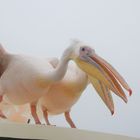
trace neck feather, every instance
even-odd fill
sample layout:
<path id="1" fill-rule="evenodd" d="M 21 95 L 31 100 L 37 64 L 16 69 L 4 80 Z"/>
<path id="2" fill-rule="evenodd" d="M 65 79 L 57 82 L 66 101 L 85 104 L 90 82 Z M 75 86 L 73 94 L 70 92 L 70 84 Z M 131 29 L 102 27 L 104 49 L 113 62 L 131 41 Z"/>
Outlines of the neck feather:
<path id="1" fill-rule="evenodd" d="M 54 82 L 61 80 L 64 76 L 67 70 L 68 64 L 69 59 L 67 57 L 63 56 L 62 57 L 59 62 L 56 68 L 51 72 L 50 77 L 51 81 L 55 81 Z"/>

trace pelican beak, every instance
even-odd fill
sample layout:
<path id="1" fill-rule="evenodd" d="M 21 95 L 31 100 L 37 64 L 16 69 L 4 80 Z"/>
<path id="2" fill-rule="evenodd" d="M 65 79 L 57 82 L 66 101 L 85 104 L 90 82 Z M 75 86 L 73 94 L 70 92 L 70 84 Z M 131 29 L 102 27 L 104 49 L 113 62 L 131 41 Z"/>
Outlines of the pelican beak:
<path id="1" fill-rule="evenodd" d="M 112 81 L 114 79 L 115 81 L 115 79 L 119 81 L 122 86 L 128 91 L 130 96 L 131 96 L 132 92 L 132 91 L 127 83 L 124 79 L 117 71 L 117 70 L 106 61 L 102 58 L 96 54 L 95 53 L 92 57 L 91 55 L 91 59 L 93 59 L 93 61 L 94 61 L 102 67 L 106 73 L 109 73 L 107 74 L 111 77 Z"/>
<path id="2" fill-rule="evenodd" d="M 106 61 L 102 58 L 100 57 L 94 52 L 95 53 L 91 53 L 91 55 L 88 55 L 84 57 L 81 59 L 80 57 L 75 60 L 77 64 L 82 70 L 86 72 L 88 76 L 95 78 L 95 79 L 100 81 L 104 86 L 108 88 L 109 92 L 110 90 L 112 91 L 118 96 L 122 98 L 125 102 L 127 102 L 127 98 L 121 86 L 122 86 L 127 90 L 128 90 L 130 95 L 132 94 L 132 90 L 131 90 L 126 82 L 118 72 Z M 95 85 L 91 79 L 91 82 L 93 86 Z M 106 93 L 107 95 L 107 92 Z"/>

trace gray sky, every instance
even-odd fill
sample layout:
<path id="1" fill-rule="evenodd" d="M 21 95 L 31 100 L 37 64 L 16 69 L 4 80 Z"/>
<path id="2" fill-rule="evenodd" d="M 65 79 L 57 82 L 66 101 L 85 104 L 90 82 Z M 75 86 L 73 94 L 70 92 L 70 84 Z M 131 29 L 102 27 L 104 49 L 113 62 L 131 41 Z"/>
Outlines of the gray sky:
<path id="1" fill-rule="evenodd" d="M 111 116 L 109 112 L 92 87 L 90 86 L 86 89 L 79 101 L 72 109 L 72 117 L 78 128 L 88 130 L 106 132 L 126 135 L 140 137 L 140 84 L 140 63 L 139 65 L 140 56 L 140 7 L 139 9 L 140 1 L 138 0 L 115 0 L 117 1 L 108 0 L 51 0 L 0 0 L 0 42 L 10 51 L 14 53 L 19 53 L 48 56 L 55 56 L 60 57 L 63 51 L 70 43 L 70 39 L 77 38 L 94 46 L 94 48 L 98 54 L 110 62 L 123 76 L 127 81 L 133 90 L 133 93 L 132 97 L 128 97 L 129 101 L 127 105 L 122 102 L 118 97 L 114 96 L 115 108 L 115 115 Z M 57 124 L 59 126 L 68 126 L 62 115 L 50 118 L 53 124 Z"/>

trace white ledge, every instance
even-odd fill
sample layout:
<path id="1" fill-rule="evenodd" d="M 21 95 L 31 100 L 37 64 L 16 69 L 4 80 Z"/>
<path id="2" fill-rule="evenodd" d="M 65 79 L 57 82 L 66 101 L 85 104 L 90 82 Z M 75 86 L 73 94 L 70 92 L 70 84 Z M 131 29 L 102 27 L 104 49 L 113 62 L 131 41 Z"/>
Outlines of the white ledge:
<path id="1" fill-rule="evenodd" d="M 50 126 L 37 125 L 25 124 L 20 124 L 3 122 L 1 123 L 0 124 L 0 137 L 20 138 L 29 139 L 33 139 L 50 140 L 137 140 L 139 139 L 135 138 L 124 136 L 109 134 L 102 133 L 96 132 L 92 132 L 83 130 L 67 128 L 63 128 Z"/>

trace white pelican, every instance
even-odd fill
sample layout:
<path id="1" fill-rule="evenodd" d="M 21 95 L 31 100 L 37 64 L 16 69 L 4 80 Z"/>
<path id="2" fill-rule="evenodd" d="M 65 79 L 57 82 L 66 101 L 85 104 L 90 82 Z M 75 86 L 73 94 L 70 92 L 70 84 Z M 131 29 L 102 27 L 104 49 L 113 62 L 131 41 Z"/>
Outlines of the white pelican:
<path id="1" fill-rule="evenodd" d="M 72 107 L 77 101 L 89 83 L 91 83 L 101 98 L 109 109 L 111 112 L 113 116 L 114 112 L 114 106 L 112 98 L 111 91 L 112 91 L 120 97 L 127 103 L 127 99 L 123 90 L 121 87 L 121 85 L 127 90 L 128 90 L 131 96 L 131 90 L 128 85 L 119 73 L 108 63 L 103 59 L 101 58 L 93 51 L 94 53 L 92 57 L 89 55 L 87 59 L 86 57 L 82 55 L 86 52 L 87 54 L 92 52 L 90 52 L 90 48 L 88 48 L 86 44 L 80 42 L 76 42 L 74 47 L 81 48 L 82 53 L 81 51 L 80 57 L 75 58 L 74 60 L 77 64 L 78 65 L 69 63 L 68 68 L 66 74 L 62 80 L 55 83 L 51 86 L 48 92 L 48 93 L 41 97 L 39 101 L 41 106 L 42 106 L 43 115 L 48 126 L 50 123 L 48 119 L 48 114 L 54 115 L 64 113 L 66 120 L 72 128 L 76 127 L 71 118 L 69 113 Z M 57 68 L 58 59 L 55 59 L 51 61 L 54 62 L 53 66 Z M 87 62 L 88 59 L 88 64 Z"/>
<path id="2" fill-rule="evenodd" d="M 23 104 L 30 103 L 32 116 L 34 117 L 36 124 L 40 124 L 40 121 L 37 115 L 36 110 L 36 104 L 39 98 L 45 95 L 49 94 L 49 88 L 58 81 L 60 81 L 64 76 L 66 72 L 68 65 L 69 60 L 73 60 L 82 70 L 86 72 L 90 80 L 93 85 L 97 84 L 98 87 L 100 85 L 96 81 L 102 82 L 103 89 L 105 87 L 109 91 L 111 90 L 122 98 L 127 103 L 127 99 L 118 81 L 122 84 L 122 86 L 128 90 L 131 94 L 131 90 L 127 84 L 121 76 L 107 63 L 102 59 L 96 55 L 94 50 L 83 43 L 79 42 L 75 42 L 69 47 L 65 50 L 56 68 L 54 68 L 50 62 L 45 60 L 47 59 L 42 59 L 31 57 L 20 55 L 15 55 L 7 53 L 1 46 L 0 51 L 0 70 L 1 68 L 0 75 L 0 95 L 2 101 L 3 95 L 6 95 L 13 104 L 19 105 Z M 107 105 L 111 107 L 110 103 L 111 97 L 107 94 L 106 96 L 100 95 Z M 0 112 L 0 116 L 5 117 L 1 110 Z M 107 95 L 108 99 L 104 99 Z M 105 94 L 108 91 L 106 90 Z M 99 89 L 101 88 L 96 88 Z"/>

